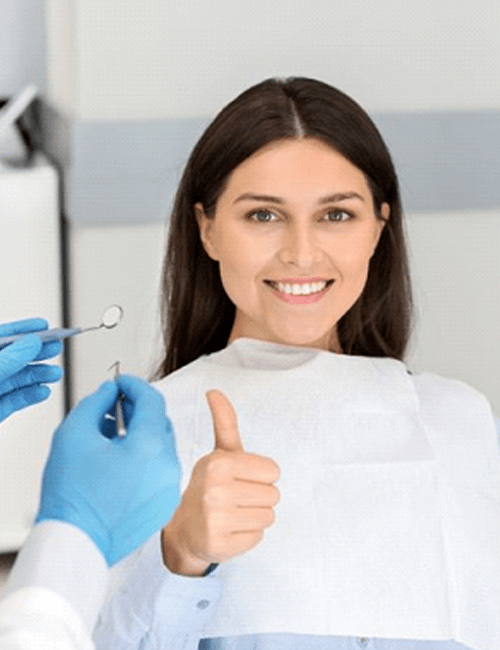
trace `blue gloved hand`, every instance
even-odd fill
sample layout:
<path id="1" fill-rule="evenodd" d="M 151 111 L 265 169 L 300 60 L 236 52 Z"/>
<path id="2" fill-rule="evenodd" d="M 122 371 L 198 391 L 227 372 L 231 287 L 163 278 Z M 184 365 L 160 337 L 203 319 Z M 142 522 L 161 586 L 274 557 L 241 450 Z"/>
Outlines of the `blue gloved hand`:
<path id="1" fill-rule="evenodd" d="M 61 520 L 77 526 L 91 538 L 103 554 L 109 567 L 134 550 L 168 522 L 179 501 L 180 469 L 176 454 L 171 424 L 165 413 L 165 405 L 162 395 L 144 380 L 127 375 L 120 375 L 115 382 L 106 382 L 94 393 L 80 402 L 69 414 L 55 433 L 43 478 L 40 509 L 36 521 L 51 519 Z M 110 436 L 116 425 L 104 416 L 113 411 L 119 393 L 124 397 L 122 405 L 127 432 L 124 437 Z"/>
<path id="2" fill-rule="evenodd" d="M 51 391 L 45 384 L 58 381 L 63 375 L 62 369 L 58 366 L 31 362 L 40 361 L 58 355 L 62 349 L 62 344 L 58 341 L 43 344 L 39 336 L 29 333 L 47 329 L 48 323 L 44 319 L 34 318 L 0 325 L 0 336 L 7 336 L 26 333 L 24 337 L 0 350 L 0 422 L 16 411 L 47 399 Z"/>

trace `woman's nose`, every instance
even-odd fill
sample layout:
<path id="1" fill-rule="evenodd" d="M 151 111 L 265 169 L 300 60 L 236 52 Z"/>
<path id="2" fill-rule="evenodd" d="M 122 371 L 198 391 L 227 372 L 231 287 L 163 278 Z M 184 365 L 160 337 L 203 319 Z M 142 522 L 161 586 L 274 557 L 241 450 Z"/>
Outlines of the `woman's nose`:
<path id="1" fill-rule="evenodd" d="M 280 252 L 280 259 L 283 264 L 292 264 L 298 268 L 311 269 L 322 259 L 322 253 L 318 238 L 318 233 L 313 232 L 313 228 L 305 227 L 290 226 L 284 234 L 284 238 Z"/>

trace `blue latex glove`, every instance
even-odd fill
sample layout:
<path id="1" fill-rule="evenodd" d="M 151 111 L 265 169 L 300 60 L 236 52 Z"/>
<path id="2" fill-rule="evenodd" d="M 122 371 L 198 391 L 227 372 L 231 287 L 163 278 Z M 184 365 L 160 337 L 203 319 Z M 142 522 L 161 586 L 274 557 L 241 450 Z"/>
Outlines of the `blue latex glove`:
<path id="1" fill-rule="evenodd" d="M 75 407 L 55 432 L 43 479 L 40 510 L 36 521 L 51 519 L 61 520 L 79 527 L 93 540 L 111 566 L 138 547 L 168 522 L 179 501 L 180 469 L 176 454 L 171 424 L 165 413 L 165 405 L 162 395 L 144 380 L 127 375 L 121 375 L 116 382 L 106 382 L 98 390 Z M 123 437 L 111 436 L 116 427 L 115 423 L 105 419 L 105 414 L 113 411 L 119 393 L 124 396 L 123 411 L 127 434 Z"/>
<path id="2" fill-rule="evenodd" d="M 29 333 L 47 329 L 48 323 L 44 319 L 34 318 L 0 325 L 0 336 L 6 336 L 27 333 L 24 337 L 0 350 L 0 422 L 16 411 L 47 399 L 51 391 L 45 384 L 58 381 L 62 376 L 63 372 L 60 367 L 51 365 L 31 362 L 40 361 L 58 355 L 62 349 L 62 344 L 58 341 L 43 344 L 39 336 Z"/>

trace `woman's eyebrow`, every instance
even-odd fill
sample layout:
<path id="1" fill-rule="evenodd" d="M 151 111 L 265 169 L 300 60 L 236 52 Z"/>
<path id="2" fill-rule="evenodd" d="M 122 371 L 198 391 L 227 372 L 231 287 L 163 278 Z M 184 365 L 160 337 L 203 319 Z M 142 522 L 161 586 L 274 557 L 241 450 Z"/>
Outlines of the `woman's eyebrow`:
<path id="1" fill-rule="evenodd" d="M 352 199 L 358 199 L 365 202 L 365 198 L 357 192 L 352 191 L 350 192 L 345 192 L 335 193 L 325 197 L 321 198 L 318 202 L 320 204 L 332 203 Z"/>
<path id="2" fill-rule="evenodd" d="M 317 201 L 321 205 L 352 199 L 358 199 L 364 202 L 365 198 L 357 192 L 351 191 L 353 192 L 339 192 L 323 197 Z M 235 199 L 234 203 L 247 200 L 256 201 L 279 204 L 281 205 L 287 202 L 284 198 L 268 195 L 264 195 L 249 193 L 244 193 Z"/>
<path id="3" fill-rule="evenodd" d="M 249 193 L 244 193 L 237 198 L 234 202 L 235 203 L 246 200 L 266 202 L 281 204 L 285 204 L 285 200 L 281 198 L 268 195 L 261 195 Z"/>

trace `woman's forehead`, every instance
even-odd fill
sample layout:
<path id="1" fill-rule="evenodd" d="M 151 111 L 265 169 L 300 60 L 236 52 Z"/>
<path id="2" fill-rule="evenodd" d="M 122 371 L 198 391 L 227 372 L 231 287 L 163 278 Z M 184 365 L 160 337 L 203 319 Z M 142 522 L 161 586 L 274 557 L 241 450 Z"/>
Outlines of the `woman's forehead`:
<path id="1" fill-rule="evenodd" d="M 243 194 L 253 194 L 274 196 L 284 198 L 306 193 L 328 196 L 337 193 L 351 193 L 360 195 L 364 200 L 373 199 L 364 173 L 334 148 L 318 139 L 306 138 L 275 141 L 257 151 L 233 170 L 220 197 L 221 202 L 235 201 Z"/>

